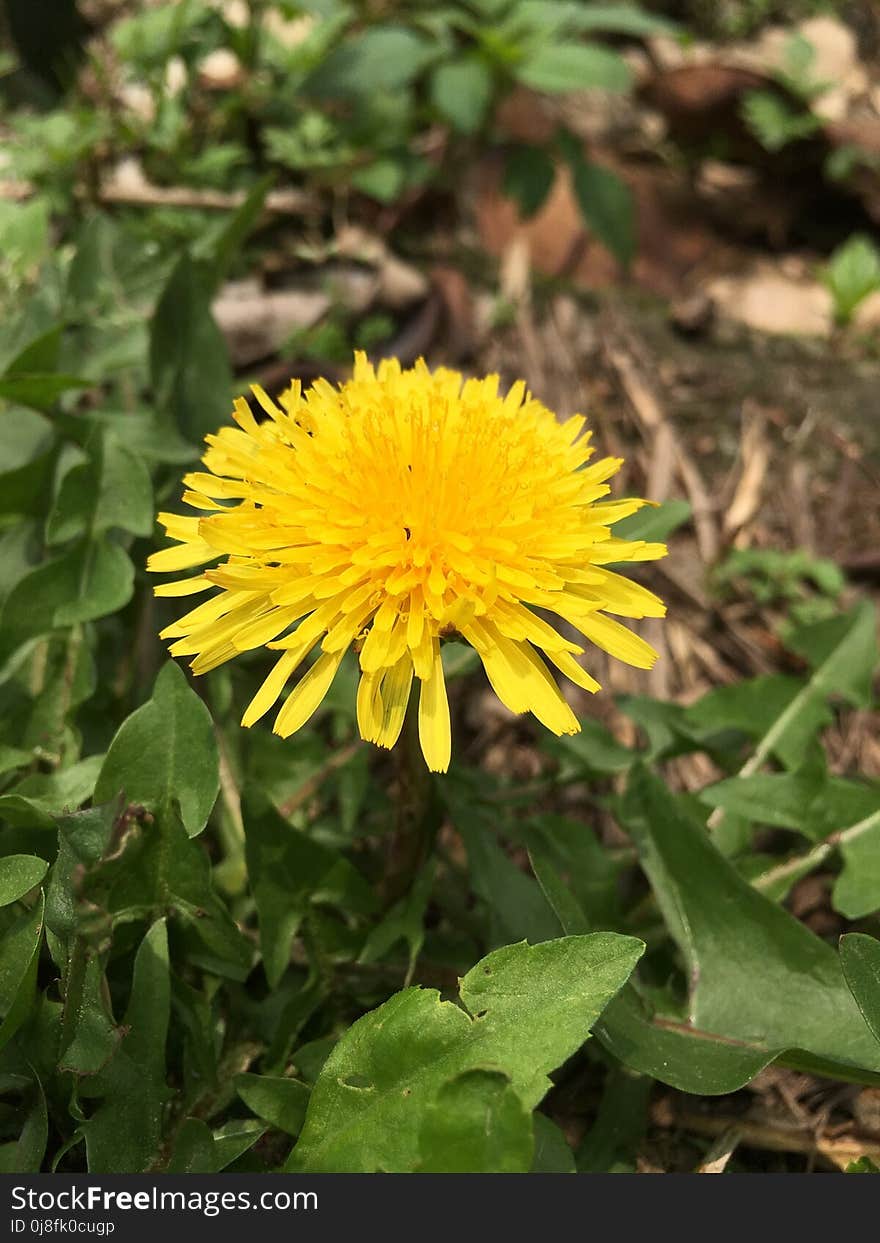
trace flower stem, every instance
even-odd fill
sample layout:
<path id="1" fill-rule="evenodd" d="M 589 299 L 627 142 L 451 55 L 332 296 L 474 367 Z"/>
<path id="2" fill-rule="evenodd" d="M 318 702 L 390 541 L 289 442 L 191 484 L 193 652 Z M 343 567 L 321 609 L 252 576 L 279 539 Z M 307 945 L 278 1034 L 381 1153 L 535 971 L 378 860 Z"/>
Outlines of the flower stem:
<path id="1" fill-rule="evenodd" d="M 386 871 L 380 888 L 384 904 L 388 909 L 408 893 L 417 875 L 430 855 L 439 823 L 432 779 L 422 755 L 418 732 L 418 716 L 416 698 L 413 694 L 408 707 L 402 734 L 393 752 L 396 768 L 395 824 L 389 842 Z"/>

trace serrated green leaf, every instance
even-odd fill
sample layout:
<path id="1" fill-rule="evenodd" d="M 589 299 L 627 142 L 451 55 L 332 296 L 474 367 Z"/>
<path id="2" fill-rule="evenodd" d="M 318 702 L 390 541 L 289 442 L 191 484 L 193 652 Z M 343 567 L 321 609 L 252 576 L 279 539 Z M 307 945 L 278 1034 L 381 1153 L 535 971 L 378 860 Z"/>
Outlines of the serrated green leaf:
<path id="1" fill-rule="evenodd" d="M 176 1134 L 172 1151 L 165 1169 L 166 1174 L 213 1174 L 218 1172 L 219 1167 L 214 1136 L 207 1124 L 200 1119 L 190 1117 L 185 1119 Z"/>
<path id="2" fill-rule="evenodd" d="M 442 1085 L 458 1073 L 490 1066 L 507 1075 L 526 1109 L 534 1108 L 549 1088 L 548 1074 L 582 1045 L 603 1008 L 626 981 L 643 949 L 641 941 L 611 933 L 571 937 L 532 946 L 522 943 L 497 950 L 472 968 L 460 983 L 461 1008 L 450 1002 L 441 1002 L 437 991 L 408 988 L 354 1024 L 342 1037 L 329 1056 L 314 1089 L 302 1134 L 286 1168 L 305 1172 L 413 1169 L 419 1159 L 418 1136 L 425 1113 Z"/>
<path id="3" fill-rule="evenodd" d="M 534 1146 L 532 1120 L 506 1074 L 490 1069 L 474 1069 L 462 1073 L 441 1086 L 434 1100 L 425 1110 L 419 1134 L 420 1173 L 524 1173 L 529 1171 L 533 1160 Z"/>
<path id="4" fill-rule="evenodd" d="M 193 837 L 202 831 L 214 805 L 219 788 L 219 758 L 210 715 L 201 700 L 189 686 L 181 670 L 170 660 L 158 674 L 151 699 L 127 718 L 114 737 L 98 778 L 94 796 L 96 803 L 111 802 L 123 794 L 130 803 L 139 803 L 160 813 L 177 806 L 187 833 Z"/>

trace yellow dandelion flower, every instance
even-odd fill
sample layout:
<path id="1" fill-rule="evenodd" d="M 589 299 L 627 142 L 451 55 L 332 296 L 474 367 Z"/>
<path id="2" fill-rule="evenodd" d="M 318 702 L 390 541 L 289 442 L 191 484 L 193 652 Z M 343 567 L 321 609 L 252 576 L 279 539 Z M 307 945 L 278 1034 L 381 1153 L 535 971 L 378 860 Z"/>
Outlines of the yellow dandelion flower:
<path id="1" fill-rule="evenodd" d="M 613 538 L 611 526 L 647 503 L 638 499 L 603 501 L 621 459 L 589 461 L 593 454 L 581 415 L 560 422 L 518 382 L 501 397 L 496 376 L 464 381 L 457 372 L 383 361 L 377 369 L 357 354 L 352 379 L 338 388 L 319 380 L 306 393 L 294 382 L 275 404 L 259 387 L 252 391 L 269 418 L 258 423 L 244 398 L 235 401 L 235 423 L 206 438 L 205 470 L 186 475 L 183 500 L 203 516 L 159 515 L 174 545 L 150 556 L 148 569 L 165 573 L 203 567 L 196 576 L 159 585 L 157 595 L 213 594 L 162 632 L 174 656 L 193 656 L 192 671 L 205 673 L 249 649 L 268 646 L 281 654 L 244 714 L 242 725 L 251 726 L 273 707 L 314 648 L 319 653 L 288 695 L 275 720 L 274 731 L 286 738 L 303 725 L 321 704 L 349 647 L 359 652 L 357 716 L 362 738 L 390 749 L 399 738 L 414 678 L 419 682 L 418 730 L 428 768 L 445 772 L 451 757 L 450 719 L 440 651 L 442 637 L 455 633 L 473 646 L 498 697 L 514 713 L 530 712 L 556 735 L 580 729 L 546 662 L 590 692 L 600 687 L 575 659 L 584 649 L 558 633 L 542 613 L 553 613 L 611 656 L 645 669 L 657 654 L 615 617 L 661 617 L 666 610 L 657 596 L 607 566 L 663 556 L 664 545 Z"/>

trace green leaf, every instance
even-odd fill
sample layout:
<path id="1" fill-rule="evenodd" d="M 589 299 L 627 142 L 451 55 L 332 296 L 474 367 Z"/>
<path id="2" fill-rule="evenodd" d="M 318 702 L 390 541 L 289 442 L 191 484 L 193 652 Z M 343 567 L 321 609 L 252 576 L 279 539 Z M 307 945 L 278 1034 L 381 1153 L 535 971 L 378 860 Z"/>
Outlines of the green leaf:
<path id="1" fill-rule="evenodd" d="M 239 1096 L 258 1118 L 294 1137 L 300 1134 L 305 1117 L 311 1090 L 306 1084 L 294 1079 L 254 1074 L 240 1074 L 235 1081 L 235 1089 Z"/>
<path id="2" fill-rule="evenodd" d="M 232 397 L 232 379 L 226 345 L 212 314 L 210 302 L 210 278 L 185 254 L 176 265 L 157 304 L 150 327 L 150 370 L 157 408 L 174 421 L 184 437 L 196 444 L 228 421 Z"/>
<path id="3" fill-rule="evenodd" d="M 843 972 L 848 986 L 868 1027 L 877 1041 L 880 1041 L 880 941 L 862 933 L 849 933 L 840 938 L 840 955 Z"/>
<path id="4" fill-rule="evenodd" d="M 692 507 L 688 501 L 677 499 L 671 499 L 654 506 L 648 506 L 614 524 L 613 531 L 614 537 L 629 540 L 643 540 L 647 542 L 665 541 L 672 533 L 689 521 L 692 515 Z"/>
<path id="5" fill-rule="evenodd" d="M 674 1018 L 654 1013 L 633 986 L 628 986 L 611 1003 L 596 1026 L 595 1035 L 606 1050 L 630 1069 L 689 1093 L 706 1096 L 727 1094 L 742 1088 L 777 1057 L 778 1053 L 748 1042 L 731 1039 L 698 1029 L 680 1017 Z"/>
<path id="6" fill-rule="evenodd" d="M 680 28 L 675 23 L 629 3 L 605 4 L 565 4 L 566 8 L 571 10 L 568 19 L 580 31 L 597 31 L 635 36 L 646 36 L 654 34 L 675 34 Z M 542 9 L 547 0 L 537 0 Z"/>
<path id="7" fill-rule="evenodd" d="M 55 816 L 67 810 L 75 810 L 92 795 L 102 760 L 101 756 L 93 756 L 49 774 L 32 774 L 24 778 L 7 793 L 0 796 L 0 819 L 17 826 L 45 829 L 53 829 Z"/>
<path id="8" fill-rule="evenodd" d="M 367 938 L 358 960 L 364 964 L 380 960 L 398 941 L 403 940 L 409 948 L 408 984 L 423 944 L 425 935 L 424 918 L 434 881 L 435 864 L 430 860 L 415 879 L 408 894 L 393 906 L 381 922 L 374 927 Z"/>
<path id="9" fill-rule="evenodd" d="M 165 1079 L 165 1049 L 170 1011 L 170 988 L 167 935 L 164 920 L 155 922 L 142 941 L 135 958 L 130 999 L 122 1027 L 128 1031 L 115 1056 L 97 1075 L 80 1081 L 80 1096 L 101 1100 L 95 1111 L 81 1123 L 91 1173 L 141 1173 L 149 1168 L 157 1156 L 161 1138 L 164 1107 L 170 1095 Z"/>
<path id="10" fill-rule="evenodd" d="M 172 1151 L 164 1172 L 171 1174 L 213 1174 L 219 1171 L 218 1157 L 214 1136 L 207 1124 L 200 1119 L 190 1117 L 185 1119 L 177 1132 Z"/>
<path id="11" fill-rule="evenodd" d="M 880 1051 L 869 1039 L 849 993 L 835 952 L 783 909 L 754 890 L 712 844 L 705 832 L 681 813 L 667 787 L 645 770 L 635 770 L 621 812 L 622 822 L 633 837 L 667 925 L 685 957 L 691 987 L 690 1016 L 693 1027 L 769 1051 L 797 1051 L 810 1066 L 833 1063 L 839 1072 L 880 1071 Z"/>
<path id="12" fill-rule="evenodd" d="M 123 549 L 117 544 L 104 540 L 93 542 L 85 540 L 58 558 L 45 562 L 27 574 L 8 595 L 0 615 L 0 664 L 24 643 L 59 628 L 97 619 L 119 610 L 132 598 L 134 573 L 132 563 Z"/>
<path id="13" fill-rule="evenodd" d="M 761 755 L 757 764 L 752 756 L 742 770 L 742 776 L 748 777 L 772 756 L 789 769 L 796 769 L 803 763 L 810 744 L 818 731 L 833 719 L 823 695 L 805 692 L 804 684 L 797 679 L 782 675 L 771 675 L 756 678 L 712 690 L 681 712 L 679 727 L 704 745 L 732 730 L 760 742 L 754 755 Z M 726 739 L 724 748 L 729 756 L 733 750 Z"/>
<path id="14" fill-rule="evenodd" d="M 845 1173 L 850 1174 L 880 1174 L 880 1169 L 868 1156 L 864 1156 L 846 1166 Z"/>
<path id="15" fill-rule="evenodd" d="M 453 821 L 465 842 L 473 891 L 488 905 L 490 919 L 489 942 L 494 945 L 504 944 L 522 936 L 532 943 L 546 942 L 559 936 L 560 925 L 548 907 L 535 880 L 524 872 L 508 857 L 491 836 L 491 827 L 463 804 L 456 803 L 453 808 Z"/>
<path id="16" fill-rule="evenodd" d="M 67 1039 L 59 1060 L 59 1071 L 80 1075 L 93 1075 L 105 1067 L 116 1052 L 124 1033 L 114 1022 L 109 1003 L 109 991 L 99 956 L 78 946 L 71 956 L 66 977 L 64 1012 L 64 1029 Z"/>
<path id="17" fill-rule="evenodd" d="M 491 72 L 485 61 L 476 55 L 441 64 L 433 71 L 430 81 L 430 91 L 432 102 L 442 116 L 463 134 L 475 134 L 484 121 L 491 100 L 493 85 Z"/>
<path id="18" fill-rule="evenodd" d="M 636 246 L 636 236 L 633 200 L 628 187 L 617 175 L 601 165 L 587 162 L 575 143 L 567 143 L 566 157 L 571 168 L 574 192 L 584 221 L 624 268 L 628 267 L 634 257 Z"/>
<path id="19" fill-rule="evenodd" d="M 873 706 L 873 681 L 878 662 L 877 618 L 875 607 L 869 600 L 863 599 L 851 610 L 824 621 L 799 627 L 786 637 L 786 646 L 806 659 L 814 672 L 807 687 L 811 693 L 840 697 L 855 707 L 867 709 Z"/>
<path id="20" fill-rule="evenodd" d="M 534 1149 L 532 1119 L 506 1075 L 496 1070 L 474 1069 L 462 1073 L 441 1086 L 434 1100 L 425 1110 L 419 1134 L 420 1173 L 524 1173 L 530 1171 Z"/>
<path id="21" fill-rule="evenodd" d="M 813 840 L 818 840 L 856 824 L 871 815 L 880 805 L 880 789 L 840 778 L 829 777 L 826 773 L 803 770 L 796 773 L 757 773 L 752 776 L 728 778 L 700 791 L 700 800 L 707 805 L 764 825 L 797 830 Z"/>
<path id="22" fill-rule="evenodd" d="M 823 274 L 823 281 L 831 293 L 837 322 L 842 325 L 848 324 L 861 303 L 869 296 L 880 289 L 880 249 L 867 237 L 857 233 L 834 251 Z"/>
<path id="23" fill-rule="evenodd" d="M 0 941 L 0 1048 L 4 1048 L 16 1033 L 28 1016 L 34 1001 L 40 947 L 42 940 L 45 901 L 41 892 L 39 902 L 30 910 L 23 913 L 5 932 Z"/>
<path id="24" fill-rule="evenodd" d="M 503 186 L 504 194 L 515 200 L 522 216 L 527 219 L 536 214 L 546 201 L 555 180 L 555 165 L 551 154 L 545 148 L 519 143 L 510 150 L 505 160 Z"/>
<path id="25" fill-rule="evenodd" d="M 580 722 L 580 733 L 545 740 L 546 749 L 558 756 L 561 762 L 561 776 L 572 776 L 576 774 L 602 776 L 626 771 L 638 759 L 637 754 L 617 741 L 608 729 L 592 718 L 583 718 Z"/>
<path id="26" fill-rule="evenodd" d="M 625 60 L 616 53 L 597 45 L 573 42 L 569 43 L 543 43 L 519 64 L 515 74 L 521 82 L 535 90 L 552 94 L 593 88 L 622 92 L 629 90 L 631 83 L 631 73 Z"/>
<path id="27" fill-rule="evenodd" d="M 0 1174 L 39 1173 L 46 1150 L 48 1135 L 48 1118 L 45 1094 L 40 1080 L 34 1074 L 27 1086 L 26 1102 L 30 1104 L 17 1140 L 0 1145 Z"/>
<path id="28" fill-rule="evenodd" d="M 83 884 L 89 872 L 103 857 L 107 851 L 114 833 L 124 828 L 124 821 L 119 804 L 93 807 L 74 814 L 58 817 L 59 851 L 51 872 L 46 897 L 46 925 L 57 937 L 66 938 L 75 932 L 80 921 L 77 907 L 82 896 Z"/>
<path id="29" fill-rule="evenodd" d="M 551 1085 L 547 1076 L 581 1046 L 605 1005 L 627 979 L 644 947 L 636 939 L 610 934 L 565 938 L 535 946 L 522 943 L 497 950 L 472 968 L 460 983 L 460 1006 L 441 1000 L 436 990 L 406 989 L 361 1019 L 345 1032 L 330 1054 L 313 1091 L 303 1131 L 286 1168 L 307 1172 L 405 1171 L 415 1167 L 420 1157 L 418 1136 L 426 1113 L 444 1082 L 466 1071 L 492 1066 L 508 1076 L 525 1109 L 533 1109 Z"/>
<path id="30" fill-rule="evenodd" d="M 257 224 L 262 214 L 266 197 L 274 178 L 268 174 L 259 179 L 250 189 L 241 205 L 224 220 L 218 233 L 204 242 L 197 242 L 195 250 L 196 257 L 204 262 L 204 271 L 207 288 L 213 293 L 220 285 L 234 263 L 239 258 L 244 243 Z"/>
<path id="31" fill-rule="evenodd" d="M 821 120 L 806 109 L 797 112 L 779 93 L 767 90 L 751 90 L 745 95 L 742 106 L 743 116 L 749 128 L 761 144 L 769 151 L 775 153 L 790 143 L 809 136 L 821 127 Z"/>
<path id="32" fill-rule="evenodd" d="M 837 840 L 843 863 L 843 867 L 835 882 L 832 894 L 832 906 L 849 919 L 860 919 L 880 909 L 880 811 L 876 811 L 859 823 L 845 830 Z"/>
<path id="33" fill-rule="evenodd" d="M 170 660 L 158 674 L 151 699 L 127 718 L 114 737 L 97 781 L 94 797 L 96 803 L 110 802 L 123 793 L 130 803 L 139 803 L 162 814 L 167 809 L 177 807 L 187 833 L 193 837 L 202 831 L 212 810 L 219 788 L 219 758 L 210 714 L 199 697 L 189 686 L 181 670 Z"/>
<path id="34" fill-rule="evenodd" d="M 127 448 L 108 428 L 94 437 L 87 460 L 75 466 L 63 477 L 55 502 L 47 520 L 46 538 L 48 544 L 57 544 L 87 534 L 94 536 L 112 528 L 118 528 L 140 536 L 149 536 L 153 531 L 154 507 L 150 475 L 141 457 Z"/>
<path id="35" fill-rule="evenodd" d="M 55 433 L 50 421 L 42 415 L 24 408 L 10 408 L 0 412 L 0 513 L 42 513 L 49 487 L 55 444 Z"/>
<path id="36" fill-rule="evenodd" d="M 647 1129 L 647 1110 L 653 1084 L 653 1079 L 613 1066 L 606 1079 L 596 1120 L 578 1150 L 576 1160 L 578 1171 L 584 1173 L 619 1172 L 634 1172 L 636 1154 Z"/>
<path id="37" fill-rule="evenodd" d="M 261 950 L 267 978 L 271 987 L 276 987 L 289 963 L 291 942 L 312 903 L 330 904 L 363 915 L 375 910 L 376 900 L 370 887 L 346 859 L 335 851 L 315 841 L 283 819 L 262 794 L 250 787 L 245 790 L 243 804 L 247 866 L 259 920 Z"/>
<path id="38" fill-rule="evenodd" d="M 0 906 L 8 905 L 23 897 L 32 889 L 41 882 L 48 868 L 46 861 L 36 856 L 16 854 L 0 858 Z"/>
<path id="39" fill-rule="evenodd" d="M 542 1113 L 537 1112 L 533 1116 L 534 1152 L 530 1173 L 576 1173 L 574 1155 L 561 1130 Z"/>
<path id="40" fill-rule="evenodd" d="M 333 49 L 323 60 L 304 86 L 307 94 L 325 98 L 339 98 L 369 101 L 369 97 L 376 92 L 401 90 L 417 76 L 438 51 L 434 44 L 408 28 L 387 22 L 352 35 Z"/>

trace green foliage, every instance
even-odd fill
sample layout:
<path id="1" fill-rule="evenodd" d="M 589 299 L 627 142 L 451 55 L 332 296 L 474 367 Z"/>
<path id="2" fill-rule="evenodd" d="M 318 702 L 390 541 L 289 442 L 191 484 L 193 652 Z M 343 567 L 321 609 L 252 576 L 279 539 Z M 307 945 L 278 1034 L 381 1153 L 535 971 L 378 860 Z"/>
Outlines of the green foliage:
<path id="1" fill-rule="evenodd" d="M 833 299 L 835 321 L 843 327 L 849 324 L 858 308 L 866 298 L 880 289 L 880 249 L 867 237 L 856 233 L 834 252 L 822 274 L 823 280 Z"/>

